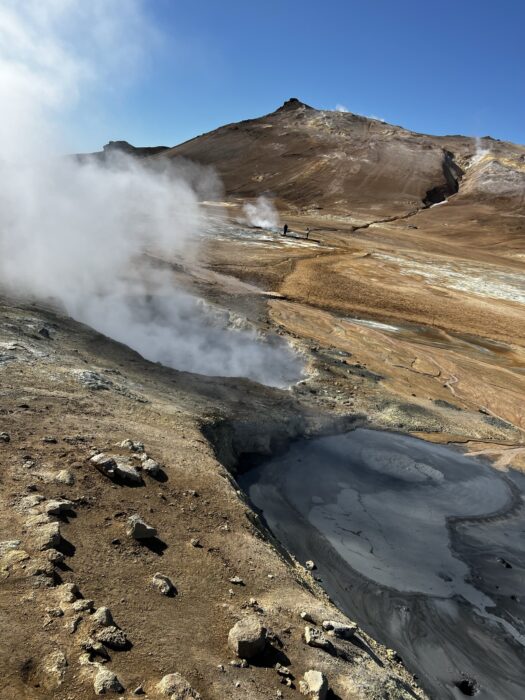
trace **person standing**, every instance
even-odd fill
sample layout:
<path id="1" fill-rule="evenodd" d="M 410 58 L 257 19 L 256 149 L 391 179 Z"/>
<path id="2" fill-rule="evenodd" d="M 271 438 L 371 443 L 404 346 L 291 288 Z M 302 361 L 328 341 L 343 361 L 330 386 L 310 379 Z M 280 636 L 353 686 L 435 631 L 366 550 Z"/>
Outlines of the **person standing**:
<path id="1" fill-rule="evenodd" d="M 283 229 L 283 234 L 281 235 L 286 236 L 288 231 L 288 226 L 285 222 Z"/>

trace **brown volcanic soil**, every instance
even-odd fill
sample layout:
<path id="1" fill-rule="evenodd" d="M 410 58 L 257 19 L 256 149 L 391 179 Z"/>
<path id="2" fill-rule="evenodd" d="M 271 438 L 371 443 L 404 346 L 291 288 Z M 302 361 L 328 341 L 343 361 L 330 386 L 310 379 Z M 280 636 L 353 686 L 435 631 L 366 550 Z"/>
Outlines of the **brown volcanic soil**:
<path id="1" fill-rule="evenodd" d="M 263 330 L 276 329 L 303 352 L 309 375 L 291 391 L 272 390 L 242 380 L 199 377 L 162 368 L 61 315 L 36 305 L 4 299 L 0 308 L 0 364 L 2 396 L 0 430 L 10 434 L 10 442 L 1 442 L 0 540 L 21 540 L 16 549 L 3 551 L 0 565 L 2 698 L 93 698 L 94 667 L 85 663 L 81 648 L 90 632 L 90 614 L 75 612 L 71 603 L 60 603 L 60 582 L 75 582 L 84 598 L 109 607 L 133 645 L 128 651 L 112 652 L 109 666 L 126 686 L 125 698 L 143 681 L 149 697 L 158 697 L 153 685 L 166 673 L 181 672 L 206 699 L 300 697 L 298 690 L 281 684 L 273 665 L 280 657 L 298 680 L 308 668 L 324 669 L 336 698 L 424 697 L 395 657 L 362 634 L 365 645 L 342 643 L 339 658 L 304 645 L 300 610 L 309 610 L 317 621 L 340 616 L 323 595 L 311 574 L 273 547 L 232 478 L 240 454 L 273 452 L 295 436 L 362 424 L 404 431 L 438 441 L 459 442 L 494 459 L 499 468 L 525 468 L 523 397 L 525 393 L 524 263 L 525 258 L 524 147 L 484 139 L 491 152 L 476 158 L 476 141 L 465 137 L 429 137 L 354 115 L 317 111 L 293 101 L 267 117 L 227 126 L 152 158 L 185 156 L 218 167 L 229 197 L 225 211 L 238 218 L 241 200 L 270 192 L 294 232 L 312 228 L 311 242 L 274 236 L 266 241 L 211 239 L 202 248 L 200 264 L 177 272 L 179 283 L 245 317 Z M 144 442 L 147 453 L 164 465 L 166 479 L 135 487 L 113 484 L 88 462 L 91 448 L 126 457 L 130 454 L 115 445 L 126 438 Z M 72 499 L 76 515 L 60 523 L 65 564 L 51 566 L 35 546 L 35 526 L 22 498 L 34 494 Z M 253 609 L 252 597 L 262 610 L 256 613 L 273 634 L 274 654 L 245 669 L 231 666 L 226 641 L 230 625 Z M 157 528 L 161 542 L 151 549 L 133 542 L 125 534 L 126 517 L 136 512 Z M 151 588 L 150 579 L 157 570 L 171 577 L 179 593 L 167 599 Z M 50 653 L 62 652 L 67 660 L 62 677 L 50 661 Z M 448 193 L 449 202 L 429 209 L 424 202 L 431 191 L 433 199 Z M 106 389 L 90 389 L 86 370 L 105 380 Z M 56 482 L 58 471 L 71 471 L 75 483 Z M 246 586 L 230 583 L 238 574 Z M 47 327 L 50 339 L 38 332 Z"/>

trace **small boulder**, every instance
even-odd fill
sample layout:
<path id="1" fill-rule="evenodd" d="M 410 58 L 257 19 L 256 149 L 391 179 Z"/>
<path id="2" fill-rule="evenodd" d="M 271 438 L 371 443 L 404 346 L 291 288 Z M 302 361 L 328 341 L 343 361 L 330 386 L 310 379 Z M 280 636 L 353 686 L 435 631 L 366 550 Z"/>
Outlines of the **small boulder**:
<path id="1" fill-rule="evenodd" d="M 142 462 L 142 467 L 143 471 L 153 477 L 157 477 L 162 472 L 161 467 L 154 459 L 148 458 Z"/>
<path id="2" fill-rule="evenodd" d="M 124 631 L 113 625 L 113 626 L 104 627 L 95 634 L 96 640 L 102 643 L 109 648 L 119 650 L 127 649 L 130 644 Z"/>
<path id="3" fill-rule="evenodd" d="M 94 690 L 97 695 L 102 695 L 111 692 L 119 693 L 124 691 L 124 688 L 116 675 L 112 672 L 106 669 L 99 669 L 95 677 L 94 684 Z"/>
<path id="4" fill-rule="evenodd" d="M 98 625 L 104 627 L 114 626 L 114 622 L 110 609 L 104 606 L 100 606 L 92 615 L 91 620 Z"/>
<path id="5" fill-rule="evenodd" d="M 335 649 L 331 641 L 327 639 L 325 635 L 317 629 L 307 626 L 305 628 L 304 637 L 307 645 L 318 648 L 322 649 L 330 653 L 334 653 Z"/>
<path id="6" fill-rule="evenodd" d="M 104 453 L 99 453 L 90 458 L 90 462 L 105 476 L 111 479 L 113 479 L 115 475 L 116 462 L 113 458 L 109 456 Z"/>
<path id="7" fill-rule="evenodd" d="M 124 481 L 135 483 L 142 484 L 143 482 L 141 475 L 137 468 L 121 460 L 120 460 L 115 463 L 114 470 L 115 476 Z"/>
<path id="8" fill-rule="evenodd" d="M 56 588 L 57 595 L 61 603 L 72 603 L 80 597 L 80 593 L 78 588 L 76 584 L 72 583 L 64 583 Z"/>
<path id="9" fill-rule="evenodd" d="M 5 432 L 0 432 L 0 442 L 7 443 L 11 442 L 10 441 L 10 437 L 9 433 Z"/>
<path id="10" fill-rule="evenodd" d="M 137 540 L 147 539 L 155 537 L 157 534 L 157 530 L 143 521 L 138 515 L 133 515 L 128 518 L 128 522 L 126 531 L 129 536 Z"/>
<path id="11" fill-rule="evenodd" d="M 179 673 L 172 673 L 163 677 L 156 687 L 156 688 L 161 694 L 170 698 L 170 700 L 200 700 L 201 696 L 198 692 L 194 690 L 185 678 Z"/>
<path id="12" fill-rule="evenodd" d="M 357 625 L 353 624 L 347 624 L 341 623 L 331 620 L 326 620 L 328 621 L 323 621 L 322 626 L 325 631 L 328 631 L 338 638 L 346 640 L 349 640 L 353 638 L 357 630 Z"/>
<path id="13" fill-rule="evenodd" d="M 240 620 L 230 629 L 228 637 L 228 644 L 230 648 L 239 658 L 250 659 L 260 654 L 264 650 L 266 643 L 266 630 L 262 625 L 258 618 L 253 615 Z"/>
<path id="14" fill-rule="evenodd" d="M 65 499 L 58 499 L 54 500 L 51 500 L 44 504 L 43 508 L 44 512 L 50 515 L 61 515 L 72 511 L 74 506 L 73 502 L 69 500 Z"/>
<path id="15" fill-rule="evenodd" d="M 316 569 L 317 567 L 314 561 L 310 560 L 309 560 L 305 562 L 305 567 L 307 570 L 312 571 Z"/>
<path id="16" fill-rule="evenodd" d="M 140 453 L 144 452 L 144 443 L 137 441 L 133 441 L 130 439 L 126 439 L 120 443 L 120 447 L 125 449 L 129 449 L 130 451 Z"/>
<path id="17" fill-rule="evenodd" d="M 176 589 L 170 578 L 163 574 L 158 572 L 153 575 L 152 581 L 152 586 L 156 589 L 162 594 L 166 596 L 173 597 L 176 593 Z"/>
<path id="18" fill-rule="evenodd" d="M 60 524 L 57 522 L 52 522 L 36 527 L 32 534 L 32 538 L 35 548 L 41 551 L 48 549 L 57 549 L 61 541 Z"/>
<path id="19" fill-rule="evenodd" d="M 310 670 L 305 673 L 303 678 L 299 684 L 299 689 L 302 694 L 313 700 L 325 700 L 328 692 L 328 683 L 324 674 L 319 671 L 314 670 Z"/>
<path id="20" fill-rule="evenodd" d="M 53 475 L 53 479 L 54 483 L 68 485 L 73 485 L 75 482 L 75 475 L 70 470 L 64 469 L 59 471 Z"/>

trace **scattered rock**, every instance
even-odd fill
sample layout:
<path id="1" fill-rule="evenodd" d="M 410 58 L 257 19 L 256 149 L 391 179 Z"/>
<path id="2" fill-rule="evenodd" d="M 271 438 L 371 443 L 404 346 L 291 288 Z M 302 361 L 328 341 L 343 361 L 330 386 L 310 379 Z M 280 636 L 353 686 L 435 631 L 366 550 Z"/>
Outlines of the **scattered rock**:
<path id="1" fill-rule="evenodd" d="M 323 633 L 316 629 L 307 626 L 305 628 L 304 637 L 307 645 L 318 648 L 322 649 L 330 653 L 333 653 L 335 649 L 332 643 L 327 639 Z"/>
<path id="2" fill-rule="evenodd" d="M 166 596 L 173 597 L 176 593 L 176 589 L 171 580 L 165 575 L 158 572 L 153 575 L 152 582 L 153 587 L 157 589 L 160 593 Z"/>
<path id="3" fill-rule="evenodd" d="M 243 579 L 238 576 L 235 576 L 229 579 L 231 583 L 238 585 L 244 586 L 245 585 Z"/>
<path id="4" fill-rule="evenodd" d="M 46 551 L 47 557 L 50 562 L 54 564 L 58 564 L 63 563 L 65 559 L 65 555 L 61 552 L 55 549 L 51 548 Z"/>
<path id="5" fill-rule="evenodd" d="M 106 669 L 99 669 L 95 677 L 94 684 L 94 690 L 97 695 L 101 695 L 110 692 L 123 692 L 124 688 L 116 675 L 112 672 Z"/>
<path id="6" fill-rule="evenodd" d="M 115 478 L 115 470 L 117 465 L 114 459 L 104 453 L 99 453 L 90 458 L 90 462 L 105 476 L 111 479 Z"/>
<path id="7" fill-rule="evenodd" d="M 60 685 L 63 681 L 68 664 L 67 660 L 63 652 L 59 650 L 55 650 L 49 654 L 44 658 L 43 665 L 44 673 L 52 677 L 56 684 Z"/>
<path id="8" fill-rule="evenodd" d="M 169 696 L 171 700 L 201 700 L 201 695 L 191 687 L 187 680 L 179 673 L 172 673 L 163 677 L 156 687 L 159 692 L 165 696 Z"/>
<path id="9" fill-rule="evenodd" d="M 53 481 L 58 484 L 71 485 L 75 484 L 75 476 L 70 470 L 64 469 L 53 475 Z"/>
<path id="10" fill-rule="evenodd" d="M 56 438 L 51 436 L 45 436 L 42 438 L 42 442 L 45 444 L 57 444 L 57 442 L 58 442 Z"/>
<path id="11" fill-rule="evenodd" d="M 97 632 L 95 636 L 97 641 L 99 641 L 109 648 L 119 650 L 127 649 L 130 644 L 124 631 L 113 625 L 111 626 L 104 627 Z"/>
<path id="12" fill-rule="evenodd" d="M 199 539 L 197 538 L 193 538 L 190 540 L 190 544 L 194 547 L 197 548 L 201 548 L 202 546 Z"/>
<path id="13" fill-rule="evenodd" d="M 18 505 L 18 509 L 24 511 L 30 511 L 44 501 L 45 501 L 45 497 L 39 493 L 35 493 L 24 497 L 21 499 Z"/>
<path id="14" fill-rule="evenodd" d="M 357 630 L 357 625 L 353 624 L 348 624 L 340 623 L 335 621 L 327 620 L 328 621 L 323 621 L 322 626 L 324 630 L 329 631 L 336 637 L 342 639 L 349 640 L 353 638 Z"/>
<path id="15" fill-rule="evenodd" d="M 59 599 L 61 603 L 66 603 L 70 604 L 79 598 L 80 594 L 79 590 L 76 584 L 72 583 L 65 583 L 57 587 L 56 591 Z"/>
<path id="16" fill-rule="evenodd" d="M 58 499 L 54 500 L 51 500 L 46 503 L 43 508 L 45 513 L 52 515 L 61 515 L 72 511 L 74 506 L 73 502 L 69 500 L 65 499 Z"/>
<path id="17" fill-rule="evenodd" d="M 7 443 L 11 442 L 10 441 L 10 437 L 9 433 L 5 432 L 1 432 L 0 435 L 0 442 Z"/>
<path id="18" fill-rule="evenodd" d="M 55 549 L 59 546 L 61 541 L 60 526 L 59 522 L 52 522 L 36 527 L 32 535 L 34 547 L 40 551 L 48 549 Z"/>
<path id="19" fill-rule="evenodd" d="M 228 643 L 233 652 L 239 657 L 245 659 L 250 659 L 258 655 L 264 650 L 266 642 L 266 630 L 262 625 L 258 618 L 252 615 L 252 616 L 244 618 L 239 621 L 230 629 L 228 637 Z"/>
<path id="20" fill-rule="evenodd" d="M 142 484 L 143 482 L 141 475 L 137 468 L 120 460 L 115 463 L 114 470 L 114 474 L 119 478 L 125 481 Z"/>
<path id="21" fill-rule="evenodd" d="M 139 453 L 144 453 L 144 444 L 138 441 L 134 441 L 127 439 L 120 443 L 120 447 L 125 449 L 129 449 L 131 451 Z"/>
<path id="22" fill-rule="evenodd" d="M 306 622 L 308 622 L 312 624 L 317 624 L 316 621 L 312 615 L 306 611 L 302 611 L 299 616 Z"/>
<path id="23" fill-rule="evenodd" d="M 76 601 L 72 605 L 72 607 L 75 612 L 86 612 L 84 611 L 90 612 L 94 609 L 94 601 L 85 599 L 81 599 Z"/>
<path id="24" fill-rule="evenodd" d="M 314 700 L 325 700 L 328 692 L 328 683 L 324 674 L 319 671 L 314 670 L 310 670 L 305 673 L 303 678 L 299 684 L 299 689 L 302 694 Z"/>
<path id="25" fill-rule="evenodd" d="M 139 696 L 143 695 L 147 694 L 146 693 L 142 684 L 133 690 L 133 695 Z"/>
<path id="26" fill-rule="evenodd" d="M 313 560 L 309 560 L 305 562 L 305 567 L 307 570 L 312 571 L 316 569 L 317 567 Z"/>
<path id="27" fill-rule="evenodd" d="M 147 539 L 155 537 L 157 534 L 157 530 L 143 521 L 138 515 L 133 515 L 128 518 L 128 523 L 126 531 L 129 536 L 137 540 Z"/>
<path id="28" fill-rule="evenodd" d="M 102 606 L 95 611 L 92 616 L 91 620 L 97 624 L 97 625 L 105 627 L 114 626 L 114 621 L 110 610 L 106 607 Z"/>
<path id="29" fill-rule="evenodd" d="M 149 458 L 142 462 L 142 470 L 151 476 L 154 477 L 158 477 L 162 470 L 160 465 L 154 460 Z"/>
<path id="30" fill-rule="evenodd" d="M 283 677 L 291 677 L 292 675 L 289 669 L 279 663 L 275 663 L 275 668 L 278 674 Z"/>
<path id="31" fill-rule="evenodd" d="M 8 540 L 0 542 L 0 558 L 7 552 L 12 550 L 16 550 L 20 546 L 21 542 L 20 540 Z"/>
<path id="32" fill-rule="evenodd" d="M 108 390 L 114 385 L 111 381 L 95 372 L 87 370 L 73 370 L 73 372 L 81 383 L 87 388 L 93 390 Z"/>

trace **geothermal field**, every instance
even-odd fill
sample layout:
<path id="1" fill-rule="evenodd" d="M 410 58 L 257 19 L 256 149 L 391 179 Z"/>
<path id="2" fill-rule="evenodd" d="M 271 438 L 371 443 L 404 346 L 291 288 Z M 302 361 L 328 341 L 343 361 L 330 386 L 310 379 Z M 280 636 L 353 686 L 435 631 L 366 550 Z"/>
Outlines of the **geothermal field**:
<path id="1" fill-rule="evenodd" d="M 83 700 L 103 694 L 118 697 L 224 700 L 283 698 L 410 700 L 417 698 L 517 700 L 525 694 L 525 147 L 485 137 L 428 136 L 348 112 L 317 110 L 293 98 L 266 116 L 228 125 L 174 147 L 137 148 L 124 141 L 111 141 L 101 152 L 1 165 L 0 430 L 0 617 L 4 631 L 0 648 L 0 698 Z"/>

